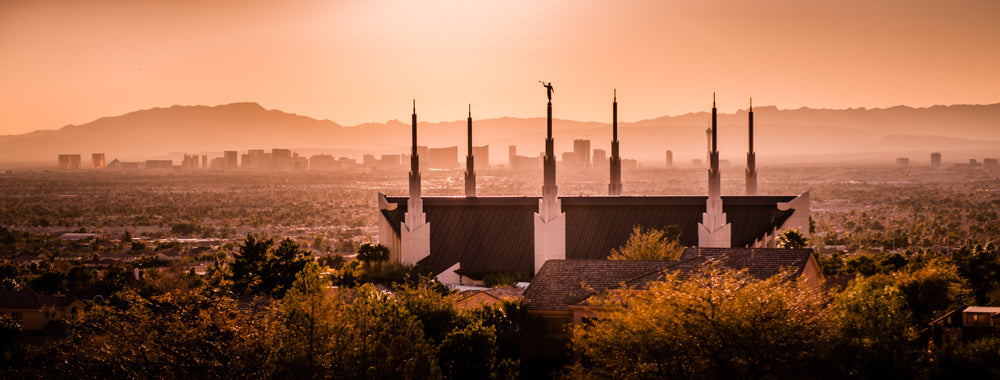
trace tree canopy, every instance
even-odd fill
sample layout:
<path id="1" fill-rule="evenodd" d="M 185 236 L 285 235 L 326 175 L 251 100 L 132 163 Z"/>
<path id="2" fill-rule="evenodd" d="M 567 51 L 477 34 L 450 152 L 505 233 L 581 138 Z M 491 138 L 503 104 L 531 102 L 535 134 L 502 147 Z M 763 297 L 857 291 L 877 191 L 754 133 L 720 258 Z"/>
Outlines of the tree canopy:
<path id="1" fill-rule="evenodd" d="M 651 229 L 645 229 L 640 226 L 635 226 L 624 246 L 613 249 L 608 260 L 657 261 L 677 260 L 683 252 L 684 246 L 680 244 L 680 229 L 676 226 L 671 226 L 665 230 Z"/>

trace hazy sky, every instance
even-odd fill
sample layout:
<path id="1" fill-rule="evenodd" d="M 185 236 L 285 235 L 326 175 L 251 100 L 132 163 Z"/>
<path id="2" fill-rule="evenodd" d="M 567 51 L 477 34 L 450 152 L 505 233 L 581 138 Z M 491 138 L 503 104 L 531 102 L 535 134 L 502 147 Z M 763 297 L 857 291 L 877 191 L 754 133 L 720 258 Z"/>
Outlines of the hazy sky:
<path id="1" fill-rule="evenodd" d="M 609 122 L 611 89 L 618 87 L 621 120 L 630 121 L 706 110 L 717 90 L 721 112 L 745 108 L 749 95 L 760 105 L 830 108 L 1000 103 L 1000 0 L 855 0 L 823 1 L 784 0 L 642 1 L 538 0 L 413 1 L 405 0 L 312 1 L 308 0 L 170 1 L 103 0 L 0 0 L 0 135 L 55 128 L 152 107 L 256 101 L 264 106 L 350 125 L 409 118 L 411 99 L 416 98 L 421 121 L 462 120 L 471 101 L 474 118 L 545 116 L 545 92 L 537 80 L 553 81 L 555 118 Z"/>

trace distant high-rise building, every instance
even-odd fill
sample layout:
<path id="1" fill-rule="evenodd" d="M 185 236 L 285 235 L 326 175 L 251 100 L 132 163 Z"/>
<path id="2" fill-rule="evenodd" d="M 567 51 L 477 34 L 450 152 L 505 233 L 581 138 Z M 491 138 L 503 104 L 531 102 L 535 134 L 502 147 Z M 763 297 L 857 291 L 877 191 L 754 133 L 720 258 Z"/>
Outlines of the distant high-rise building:
<path id="1" fill-rule="evenodd" d="M 578 167 L 578 161 L 577 152 L 562 152 L 561 162 L 564 167 Z"/>
<path id="2" fill-rule="evenodd" d="M 941 166 L 941 154 L 937 152 L 935 152 L 930 154 L 930 166 L 933 168 L 940 168 Z"/>
<path id="3" fill-rule="evenodd" d="M 577 160 L 574 164 L 582 168 L 589 168 L 591 164 L 590 140 L 584 139 L 576 139 L 573 143 L 574 148 L 573 152 Z"/>
<path id="4" fill-rule="evenodd" d="M 983 161 L 983 168 L 986 169 L 995 169 L 1000 168 L 1000 163 L 997 159 L 993 158 L 984 158 Z"/>
<path id="5" fill-rule="evenodd" d="M 92 168 L 95 169 L 100 169 L 105 167 L 105 154 L 103 153 L 93 153 L 92 156 Z"/>
<path id="6" fill-rule="evenodd" d="M 265 151 L 261 149 L 256 149 L 252 150 L 248 150 L 246 154 L 242 155 L 241 160 L 241 167 L 247 169 L 255 169 L 259 170 L 264 169 L 268 169 L 271 165 L 271 153 L 265 153 Z"/>
<path id="7" fill-rule="evenodd" d="M 430 159 L 429 164 L 429 168 L 434 169 L 453 169 L 459 166 L 457 157 L 458 157 L 458 146 L 454 146 L 450 147 L 429 149 L 429 153 Z"/>
<path id="8" fill-rule="evenodd" d="M 510 162 L 509 164 L 511 169 L 519 171 L 526 170 L 536 170 L 538 169 L 542 159 L 542 155 L 536 156 L 522 156 L 516 154 L 516 146 L 510 144 L 509 149 L 509 158 Z"/>
<path id="9" fill-rule="evenodd" d="M 371 168 L 375 166 L 376 164 L 376 160 L 374 155 L 372 154 L 364 154 L 362 158 L 362 162 L 365 167 Z"/>
<path id="10" fill-rule="evenodd" d="M 291 149 L 272 149 L 270 168 L 278 170 L 289 170 L 293 169 L 293 157 Z"/>
<path id="11" fill-rule="evenodd" d="M 606 151 L 602 149 L 593 149 L 593 155 L 592 164 L 595 169 L 603 169 L 607 167 L 608 163 L 608 159 Z"/>
<path id="12" fill-rule="evenodd" d="M 202 155 L 201 158 L 201 168 L 203 169 L 207 169 L 208 167 L 208 156 L 206 155 Z"/>
<path id="13" fill-rule="evenodd" d="M 909 159 L 906 157 L 900 157 L 902 158 L 897 158 L 896 161 L 897 166 L 908 166 L 909 164 Z"/>
<path id="14" fill-rule="evenodd" d="M 482 146 L 473 146 L 473 155 L 475 159 L 474 168 L 475 170 L 488 169 L 490 168 L 489 151 L 489 145 Z"/>
<path id="15" fill-rule="evenodd" d="M 395 169 L 401 167 L 402 162 L 401 155 L 381 155 L 381 158 L 377 161 L 376 166 L 380 169 Z"/>
<path id="16" fill-rule="evenodd" d="M 81 154 L 59 154 L 58 157 L 58 165 L 59 169 L 77 170 L 81 168 Z"/>
<path id="17" fill-rule="evenodd" d="M 666 157 L 666 168 L 668 169 L 672 169 L 673 163 L 673 155 L 671 150 L 666 150 L 665 159 Z"/>
<path id="18" fill-rule="evenodd" d="M 509 145 L 509 162 L 508 164 L 510 169 L 514 169 L 517 154 L 516 153 L 516 146 L 514 145 Z"/>
<path id="19" fill-rule="evenodd" d="M 225 151 L 224 154 L 225 169 L 236 169 L 238 166 L 238 151 Z"/>
<path id="20" fill-rule="evenodd" d="M 227 163 L 225 157 L 215 157 L 210 160 L 208 168 L 215 170 L 223 170 L 228 168 Z"/>
<path id="21" fill-rule="evenodd" d="M 969 166 L 973 167 L 977 167 L 982 165 L 976 161 L 978 160 L 974 159 L 969 159 Z"/>
<path id="22" fill-rule="evenodd" d="M 622 169 L 625 170 L 634 170 L 639 168 L 639 165 L 638 160 L 634 159 L 629 159 L 623 158 L 621 162 L 622 162 Z"/>
<path id="23" fill-rule="evenodd" d="M 330 155 L 321 154 L 319 155 L 314 155 L 309 158 L 309 165 L 310 169 L 315 170 L 330 170 L 336 168 L 336 160 L 334 156 Z"/>
<path id="24" fill-rule="evenodd" d="M 199 162 L 199 155 L 190 155 L 184 154 L 181 164 L 181 169 L 197 169 Z"/>

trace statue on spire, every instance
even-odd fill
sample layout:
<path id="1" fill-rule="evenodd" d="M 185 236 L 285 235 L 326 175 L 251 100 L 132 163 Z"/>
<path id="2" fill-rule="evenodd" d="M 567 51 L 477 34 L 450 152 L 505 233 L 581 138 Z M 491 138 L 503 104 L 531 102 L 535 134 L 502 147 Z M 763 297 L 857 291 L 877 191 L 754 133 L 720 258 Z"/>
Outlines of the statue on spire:
<path id="1" fill-rule="evenodd" d="M 547 97 L 549 102 L 551 102 L 552 96 L 553 91 L 554 93 L 554 89 L 551 83 L 552 82 L 545 83 L 547 82 L 539 81 L 547 90 Z"/>

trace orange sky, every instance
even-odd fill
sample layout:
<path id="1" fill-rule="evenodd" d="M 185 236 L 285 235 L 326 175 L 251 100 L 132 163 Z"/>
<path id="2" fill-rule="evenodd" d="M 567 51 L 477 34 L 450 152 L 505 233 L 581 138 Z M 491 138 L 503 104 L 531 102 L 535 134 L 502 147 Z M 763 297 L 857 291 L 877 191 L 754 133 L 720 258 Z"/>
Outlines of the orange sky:
<path id="1" fill-rule="evenodd" d="M 416 98 L 421 121 L 462 120 L 471 101 L 475 118 L 544 116 L 545 91 L 536 81 L 553 81 L 555 118 L 609 122 L 611 88 L 618 87 L 621 120 L 628 121 L 707 110 L 713 90 L 718 92 L 720 112 L 744 108 L 751 94 L 761 106 L 836 108 L 1000 103 L 1000 1 L 742 0 L 695 1 L 485 0 L 467 1 L 359 0 L 341 1 L 319 0 L 159 1 L 105 0 L 46 1 L 3 0 L 0 9 L 0 136 L 54 128 L 151 107 L 255 101 L 264 106 L 350 125 L 409 118 L 411 98 Z"/>

